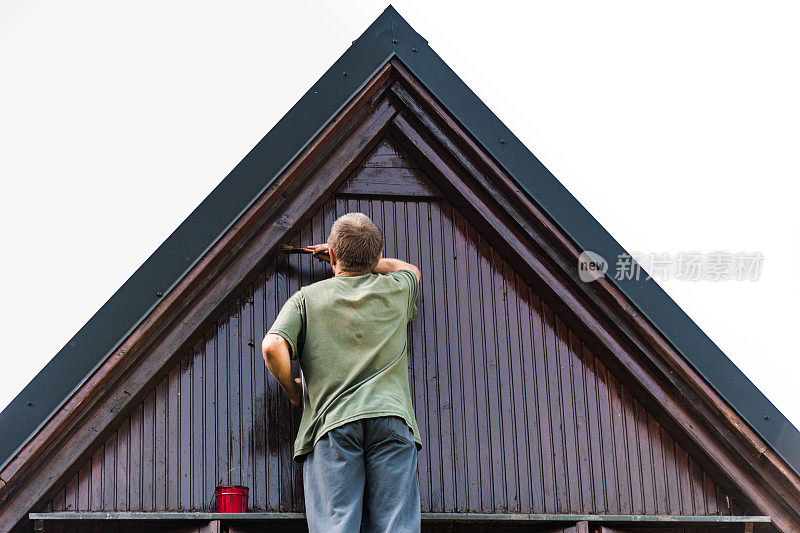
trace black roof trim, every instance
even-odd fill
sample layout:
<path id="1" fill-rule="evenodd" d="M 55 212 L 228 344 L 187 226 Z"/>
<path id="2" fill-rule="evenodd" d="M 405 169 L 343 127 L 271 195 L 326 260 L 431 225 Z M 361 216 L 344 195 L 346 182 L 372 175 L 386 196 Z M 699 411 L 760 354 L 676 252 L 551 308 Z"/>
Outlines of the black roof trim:
<path id="1" fill-rule="evenodd" d="M 506 170 L 582 249 L 593 251 L 608 259 L 627 252 L 437 55 L 392 6 L 388 7 L 250 152 L 0 414 L 0 456 L 4 464 L 117 347 L 160 300 L 156 293 L 169 291 L 283 169 L 391 57 L 395 54 Z M 653 279 L 615 279 L 611 280 L 714 388 L 794 470 L 800 475 L 800 433 Z"/>

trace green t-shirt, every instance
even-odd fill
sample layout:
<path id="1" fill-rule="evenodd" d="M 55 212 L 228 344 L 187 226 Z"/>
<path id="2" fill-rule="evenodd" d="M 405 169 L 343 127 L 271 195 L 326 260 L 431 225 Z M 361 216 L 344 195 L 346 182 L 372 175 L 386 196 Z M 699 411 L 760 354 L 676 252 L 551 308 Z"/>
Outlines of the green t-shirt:
<path id="1" fill-rule="evenodd" d="M 301 288 L 286 301 L 269 331 L 284 337 L 289 345 L 292 359 L 299 359 L 303 378 L 303 412 L 294 446 L 294 460 L 302 461 L 304 455 L 311 452 L 315 444 L 327 431 L 356 419 L 392 415 L 402 417 L 412 430 L 418 450 L 423 448 L 413 408 L 409 386 L 407 350 L 407 323 L 417 315 L 416 300 L 419 283 L 413 270 L 403 270 L 386 274 L 367 274 L 332 277 Z"/>

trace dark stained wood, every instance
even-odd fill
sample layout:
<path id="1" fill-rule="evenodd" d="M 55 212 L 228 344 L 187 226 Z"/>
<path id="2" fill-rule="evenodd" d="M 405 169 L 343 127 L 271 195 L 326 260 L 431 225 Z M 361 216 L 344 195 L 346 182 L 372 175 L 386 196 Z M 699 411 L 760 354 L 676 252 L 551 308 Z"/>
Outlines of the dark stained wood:
<path id="1" fill-rule="evenodd" d="M 643 316 L 633 311 L 632 303 L 606 278 L 592 284 L 576 283 L 576 287 L 618 325 L 649 362 L 662 370 L 662 376 L 685 397 L 695 419 L 701 421 L 723 441 L 728 441 L 736 450 L 738 459 L 749 462 L 757 475 L 770 476 L 772 480 L 761 483 L 771 487 L 797 509 L 800 479 L 691 367 Z M 393 84 L 392 89 L 418 118 L 423 121 L 431 133 L 457 159 L 464 169 L 506 209 L 512 212 L 521 229 L 538 245 L 542 247 L 562 272 L 575 277 L 574 266 L 581 251 L 520 188 L 504 171 L 439 104 L 398 60 L 392 60 L 393 65 L 405 84 Z M 724 467 L 718 471 L 724 473 L 730 470 Z M 432 117 L 445 117 L 445 120 L 436 120 Z M 519 216 L 520 210 L 530 216 Z"/>
<path id="2" fill-rule="evenodd" d="M 671 389 L 663 383 L 663 374 L 654 372 L 651 367 L 643 366 L 625 339 L 620 338 L 594 309 L 583 306 L 578 292 L 547 264 L 548 260 L 540 256 L 541 252 L 529 247 L 515 229 L 504 222 L 502 214 L 495 214 L 483 199 L 458 178 L 455 163 L 439 146 L 432 144 L 425 129 L 404 111 L 393 120 L 393 132 L 402 138 L 402 143 L 412 154 L 446 194 L 460 195 L 469 200 L 459 205 L 476 221 L 483 219 L 482 230 L 494 235 L 494 244 L 518 268 L 526 269 L 531 277 L 531 283 L 554 305 L 571 327 L 579 329 L 586 327 L 589 335 L 583 339 L 600 353 L 614 354 L 608 361 L 637 396 L 645 399 L 649 407 L 657 409 L 682 441 L 690 444 L 693 450 L 701 454 L 698 459 L 723 479 L 733 475 L 754 504 L 762 508 L 769 508 L 780 527 L 788 527 L 798 519 L 779 503 L 776 507 L 771 495 L 772 489 L 755 481 L 744 465 L 733 458 L 726 447 L 703 426 L 691 422 L 690 406 L 670 393 Z M 737 490 L 733 484 L 727 484 L 726 490 Z M 626 487 L 616 486 L 618 492 Z"/>
<path id="3" fill-rule="evenodd" d="M 461 408 L 453 411 L 453 416 L 457 420 L 456 424 L 462 427 L 462 444 L 456 451 L 457 462 L 455 468 L 457 482 L 456 489 L 461 491 L 462 497 L 457 499 L 456 508 L 460 512 L 473 508 L 480 502 L 480 473 L 471 475 L 471 465 L 480 464 L 480 449 L 477 437 L 477 423 L 467 423 L 466 420 L 477 420 L 477 395 L 475 391 L 475 372 L 471 320 L 471 307 L 466 304 L 466 299 L 457 297 L 458 294 L 470 295 L 470 286 L 468 272 L 473 272 L 470 268 L 471 250 L 471 241 L 467 235 L 468 227 L 464 217 L 456 217 L 452 225 L 454 266 L 453 273 L 456 290 L 452 293 L 455 303 L 451 308 L 457 312 L 458 322 L 457 336 L 458 344 L 452 347 L 461 355 L 461 366 L 455 370 L 456 380 L 460 385 L 457 400 Z"/>
<path id="4" fill-rule="evenodd" d="M 631 415 L 646 409 L 582 342 L 578 336 L 455 206 L 441 199 L 382 199 L 369 196 L 333 196 L 288 238 L 292 244 L 308 244 L 322 239 L 334 218 L 355 208 L 370 215 L 386 234 L 386 252 L 416 261 L 424 273 L 417 315 L 410 328 L 410 363 L 417 416 L 425 444 L 420 456 L 420 478 L 425 512 L 575 512 L 644 513 L 643 499 L 630 493 L 631 479 L 642 480 L 653 460 L 630 452 L 630 436 L 651 434 L 646 443 L 671 450 L 675 442 L 657 421 Z M 118 422 L 116 432 L 97 448 L 86 468 L 100 471 L 125 459 L 116 455 L 122 448 L 109 446 L 138 423 L 134 420 L 143 409 L 148 442 L 156 442 L 156 456 L 177 458 L 186 445 L 179 435 L 196 435 L 207 459 L 198 475 L 211 480 L 198 496 L 164 480 L 182 478 L 181 461 L 165 461 L 174 472 L 162 475 L 140 462 L 142 470 L 105 483 L 116 492 L 125 480 L 148 477 L 142 497 L 144 510 L 209 510 L 215 483 L 250 486 L 252 511 L 302 511 L 301 471 L 291 459 L 295 414 L 273 378 L 265 373 L 260 354 L 249 347 L 257 321 L 261 337 L 284 301 L 299 285 L 330 276 L 330 267 L 307 256 L 281 255 L 264 269 L 173 362 L 136 409 Z M 707 514 L 710 508 L 696 506 L 701 499 L 678 500 L 662 511 L 677 514 Z M 687 478 L 705 475 L 698 465 L 673 461 L 673 471 Z M 192 393 L 185 392 L 180 377 L 202 374 L 204 384 Z M 131 510 L 136 507 L 108 507 L 112 499 L 91 499 L 90 508 L 98 511 Z M 716 500 L 717 486 L 712 482 L 698 485 L 703 502 Z M 57 498 L 72 499 L 75 487 L 66 482 L 57 489 Z M 583 482 L 591 483 L 597 473 L 606 484 L 599 490 L 585 490 Z M 592 453 L 588 445 L 598 437 L 603 443 L 602 452 Z M 667 481 L 679 496 L 681 479 L 672 475 Z M 730 514 L 730 509 L 713 507 L 714 513 Z M 261 470 L 242 466 L 256 464 L 268 465 Z"/>
<path id="5" fill-rule="evenodd" d="M 442 195 L 429 183 L 424 182 L 418 169 L 395 169 L 390 173 L 382 168 L 363 167 L 356 170 L 337 192 L 341 194 L 368 195 L 378 196 L 385 198 L 396 196 L 407 197 L 429 197 Z"/>

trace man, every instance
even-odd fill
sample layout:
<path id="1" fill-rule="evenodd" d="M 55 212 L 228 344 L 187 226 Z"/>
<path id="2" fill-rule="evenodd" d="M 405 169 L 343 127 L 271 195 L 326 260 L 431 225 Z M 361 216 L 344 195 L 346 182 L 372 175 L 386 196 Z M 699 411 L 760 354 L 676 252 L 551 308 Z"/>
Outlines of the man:
<path id="1" fill-rule="evenodd" d="M 408 322 L 417 315 L 416 300 L 421 274 L 417 267 L 404 261 L 382 257 L 383 238 L 378 227 L 363 213 L 347 213 L 334 222 L 327 244 L 312 246 L 315 257 L 329 259 L 334 277 L 303 287 L 288 299 L 261 343 L 266 365 L 295 406 L 304 407 L 294 447 L 294 459 L 302 462 L 307 523 L 310 532 L 401 532 L 420 531 L 420 497 L 416 455 L 422 446 L 410 394 L 406 343 Z M 303 379 L 292 379 L 290 359 L 299 359 Z"/>

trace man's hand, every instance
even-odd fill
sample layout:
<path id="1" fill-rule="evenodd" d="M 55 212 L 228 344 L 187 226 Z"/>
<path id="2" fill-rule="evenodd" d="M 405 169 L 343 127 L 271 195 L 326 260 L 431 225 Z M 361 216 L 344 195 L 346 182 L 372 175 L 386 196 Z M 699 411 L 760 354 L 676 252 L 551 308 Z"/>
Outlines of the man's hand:
<path id="1" fill-rule="evenodd" d="M 299 393 L 295 396 L 290 396 L 290 400 L 291 404 L 295 407 L 302 407 L 302 401 L 303 403 L 302 394 L 302 378 L 295 378 L 294 380 L 297 385 L 299 389 Z"/>
<path id="2" fill-rule="evenodd" d="M 322 243 L 324 244 L 311 245 L 305 248 L 312 252 L 313 257 L 317 258 L 318 260 L 325 261 L 330 263 L 331 259 L 330 260 L 329 245 L 326 243 Z"/>

